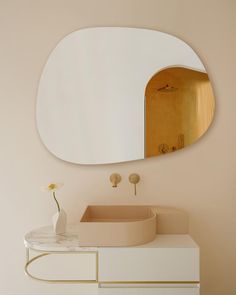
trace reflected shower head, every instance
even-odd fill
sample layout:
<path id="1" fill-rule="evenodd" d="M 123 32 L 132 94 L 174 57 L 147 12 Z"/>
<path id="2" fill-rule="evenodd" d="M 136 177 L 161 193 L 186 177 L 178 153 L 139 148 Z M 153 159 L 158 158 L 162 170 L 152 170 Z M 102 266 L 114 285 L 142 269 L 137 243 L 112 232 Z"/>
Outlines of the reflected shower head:
<path id="1" fill-rule="evenodd" d="M 166 85 L 165 86 L 158 89 L 157 90 L 157 91 L 162 92 L 173 92 L 178 90 L 178 88 L 171 86 L 169 86 L 168 84 Z"/>

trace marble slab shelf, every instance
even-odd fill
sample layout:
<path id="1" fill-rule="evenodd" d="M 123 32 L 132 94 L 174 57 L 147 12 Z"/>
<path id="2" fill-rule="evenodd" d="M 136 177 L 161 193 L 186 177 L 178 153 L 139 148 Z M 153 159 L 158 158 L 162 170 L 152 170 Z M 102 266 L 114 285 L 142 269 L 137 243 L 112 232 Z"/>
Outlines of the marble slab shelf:
<path id="1" fill-rule="evenodd" d="M 70 252 L 97 251 L 97 247 L 80 247 L 79 242 L 79 235 L 76 226 L 71 225 L 67 227 L 66 233 L 62 234 L 54 234 L 52 226 L 47 226 L 36 229 L 31 231 L 25 235 L 24 240 L 25 247 L 35 251 L 50 252 Z"/>

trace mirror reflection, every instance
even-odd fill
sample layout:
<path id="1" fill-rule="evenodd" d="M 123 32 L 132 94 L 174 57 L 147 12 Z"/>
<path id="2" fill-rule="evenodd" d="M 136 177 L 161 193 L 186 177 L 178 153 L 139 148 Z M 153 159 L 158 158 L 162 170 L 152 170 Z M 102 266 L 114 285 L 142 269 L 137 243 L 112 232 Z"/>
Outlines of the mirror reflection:
<path id="1" fill-rule="evenodd" d="M 145 156 L 150 157 L 178 150 L 190 145 L 203 135 L 208 128 L 213 118 L 214 112 L 214 97 L 212 88 L 207 74 L 197 71 L 180 67 L 174 67 L 162 70 L 151 78 L 147 85 L 145 94 L 146 100 L 146 141 Z"/>

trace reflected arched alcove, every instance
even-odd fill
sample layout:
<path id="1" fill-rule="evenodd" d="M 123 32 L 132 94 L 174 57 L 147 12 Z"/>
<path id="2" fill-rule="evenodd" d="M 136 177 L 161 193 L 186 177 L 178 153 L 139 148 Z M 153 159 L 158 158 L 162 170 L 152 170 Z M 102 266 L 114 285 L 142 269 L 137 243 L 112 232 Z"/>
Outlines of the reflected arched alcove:
<path id="1" fill-rule="evenodd" d="M 171 67 L 163 70 L 159 72 L 150 79 L 147 85 L 145 92 L 146 103 L 145 110 L 145 157 L 150 157 L 155 156 L 180 149 L 193 143 L 202 136 L 209 126 L 213 118 L 215 105 L 212 87 L 207 74 L 202 72 L 180 67 Z"/>

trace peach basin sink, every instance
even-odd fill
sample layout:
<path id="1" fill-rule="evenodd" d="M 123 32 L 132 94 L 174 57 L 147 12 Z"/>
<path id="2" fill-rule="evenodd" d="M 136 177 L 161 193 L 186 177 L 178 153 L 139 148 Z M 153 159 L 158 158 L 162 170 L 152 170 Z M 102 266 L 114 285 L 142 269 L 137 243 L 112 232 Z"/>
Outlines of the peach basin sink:
<path id="1" fill-rule="evenodd" d="M 156 213 L 149 206 L 88 206 L 83 215 L 78 225 L 80 246 L 131 246 L 144 244 L 153 240 L 156 235 Z"/>

